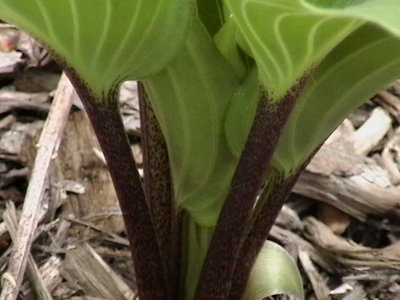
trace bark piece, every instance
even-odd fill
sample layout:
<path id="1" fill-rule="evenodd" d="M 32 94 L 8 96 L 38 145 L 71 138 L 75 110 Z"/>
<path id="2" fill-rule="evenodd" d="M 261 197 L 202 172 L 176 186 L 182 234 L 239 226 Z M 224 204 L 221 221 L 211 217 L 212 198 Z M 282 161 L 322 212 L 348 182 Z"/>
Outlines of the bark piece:
<path id="1" fill-rule="evenodd" d="M 74 112 L 70 117 L 64 134 L 64 138 L 59 150 L 52 173 L 52 178 L 59 189 L 64 190 L 64 182 L 74 182 L 79 184 L 84 191 L 83 193 L 68 193 L 68 197 L 63 206 L 62 217 L 72 216 L 77 219 L 81 219 L 104 228 L 112 232 L 122 232 L 124 229 L 122 215 L 111 179 L 104 162 L 95 155 L 95 149 L 99 149 L 98 143 L 92 128 L 88 119 L 84 112 Z"/>
<path id="2" fill-rule="evenodd" d="M 346 239 L 336 235 L 327 227 L 321 222 L 312 217 L 308 217 L 304 221 L 306 228 L 307 237 L 316 245 L 319 247 L 324 254 L 331 257 L 336 261 L 346 267 L 356 270 L 361 267 L 374 268 L 383 268 L 395 270 L 400 270 L 400 258 L 387 255 L 381 249 L 376 249 L 363 246 L 358 244 L 351 240 Z"/>
<path id="3" fill-rule="evenodd" d="M 376 107 L 372 112 L 370 116 L 366 122 L 354 133 L 354 148 L 357 154 L 368 154 L 373 148 L 379 144 L 382 139 L 387 133 L 390 130 L 392 121 L 386 111 L 379 107 Z"/>
<path id="4" fill-rule="evenodd" d="M 85 244 L 68 251 L 63 265 L 63 275 L 68 280 L 71 285 L 78 286 L 83 291 L 86 296 L 117 300 L 129 300 L 133 299 L 134 295 L 132 291 L 127 285 L 106 263 L 88 244 Z"/>
<path id="5" fill-rule="evenodd" d="M 326 256 L 322 253 L 311 243 L 300 236 L 296 234 L 289 230 L 282 228 L 278 226 L 274 225 L 271 230 L 270 235 L 271 237 L 280 241 L 284 244 L 290 246 L 294 245 L 298 247 L 299 251 L 306 251 L 312 260 L 325 270 L 331 273 L 337 272 L 339 267 L 335 262 L 333 257 Z"/>
<path id="6" fill-rule="evenodd" d="M 305 251 L 299 251 L 299 257 L 301 264 L 307 275 L 313 287 L 315 294 L 317 300 L 324 300 L 328 299 L 329 289 L 326 283 L 326 278 L 323 277 L 317 270 L 310 258 L 309 254 Z"/>
<path id="7" fill-rule="evenodd" d="M 38 299 L 43 300 L 52 300 L 50 293 L 41 275 L 38 267 L 32 255 L 28 253 L 27 264 L 27 273 L 34 289 Z M 16 210 L 12 202 L 9 202 L 6 210 L 3 215 L 6 224 L 9 232 L 14 242 L 17 237 L 17 227 L 18 221 L 17 217 Z M 12 274 L 6 272 L 5 275 L 11 279 Z"/>
<path id="8" fill-rule="evenodd" d="M 393 94 L 387 91 L 384 90 L 377 93 L 376 98 L 381 105 L 395 117 L 398 122 L 400 122 L 400 99 Z M 396 93 L 397 89 L 396 90 L 395 88 L 394 93 Z M 395 85 L 392 86 L 395 87 Z"/>
<path id="9" fill-rule="evenodd" d="M 13 73 L 16 69 L 18 64 L 22 63 L 22 55 L 20 52 L 14 51 L 10 51 L 12 52 L 0 52 L 0 76 Z"/>
<path id="10" fill-rule="evenodd" d="M 40 209 L 43 205 L 42 200 L 44 186 L 51 161 L 59 143 L 67 118 L 71 106 L 73 94 L 73 89 L 65 75 L 60 82 L 52 107 L 38 144 L 38 153 L 36 157 L 31 179 L 26 195 L 22 213 L 13 247 L 7 272 L 7 277 L 3 275 L 3 288 L 0 297 L 1 300 L 12 300 L 16 299 L 21 285 L 33 239 L 33 235 L 38 224 L 40 215 Z"/>
<path id="11" fill-rule="evenodd" d="M 392 136 L 386 144 L 381 154 L 381 160 L 383 167 L 388 171 L 391 180 L 394 185 L 400 185 L 400 128 L 397 128 L 394 132 Z"/>
<path id="12" fill-rule="evenodd" d="M 42 129 L 43 125 L 43 121 L 38 121 L 28 124 L 14 123 L 8 131 L 3 134 L 0 138 L 0 158 L 2 158 L 18 162 L 25 164 L 30 160 L 25 157 L 25 152 L 26 148 L 29 143 L 38 133 Z"/>
<path id="13" fill-rule="evenodd" d="M 387 215 L 391 214 L 395 215 L 400 213 L 400 187 L 392 186 L 388 174 L 372 159 L 362 156 L 337 150 L 336 148 L 324 145 L 316 155 L 301 175 L 293 190 L 297 193 L 307 197 L 325 202 L 343 211 L 360 220 L 364 220 L 368 214 L 379 215 Z"/>
<path id="14" fill-rule="evenodd" d="M 351 221 L 349 215 L 334 207 L 325 203 L 321 203 L 318 207 L 318 215 L 320 220 L 331 229 L 334 234 L 340 235 L 345 232 L 349 225 Z"/>

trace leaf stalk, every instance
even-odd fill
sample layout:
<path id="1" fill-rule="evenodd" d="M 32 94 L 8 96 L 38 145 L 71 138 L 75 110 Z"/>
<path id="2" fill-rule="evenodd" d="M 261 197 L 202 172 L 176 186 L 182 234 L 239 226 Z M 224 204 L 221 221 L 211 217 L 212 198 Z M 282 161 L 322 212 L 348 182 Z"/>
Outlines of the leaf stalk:
<path id="1" fill-rule="evenodd" d="M 308 77 L 304 77 L 291 89 L 283 99 L 273 102 L 269 100 L 267 94 L 262 91 L 254 120 L 247 140 L 232 181 L 229 193 L 222 209 L 203 267 L 196 296 L 196 300 L 224 300 L 229 299 L 232 279 L 238 257 L 250 223 L 255 202 L 258 194 L 263 184 L 276 145 L 280 135 L 294 105 L 305 85 Z M 242 284 L 246 284 L 247 278 Z"/>
<path id="2" fill-rule="evenodd" d="M 107 94 L 103 102 L 93 96 L 85 85 L 72 70 L 66 67 L 66 72 L 77 91 L 86 110 L 106 160 L 107 164 L 117 195 L 124 219 L 132 257 L 134 263 L 138 293 L 141 300 L 162 300 L 169 299 L 162 262 L 152 221 L 142 184 L 125 131 L 118 106 L 117 88 Z"/>
<path id="3" fill-rule="evenodd" d="M 256 204 L 254 220 L 250 227 L 247 235 L 240 249 L 232 279 L 230 293 L 227 299 L 234 300 L 240 300 L 244 291 L 251 271 L 259 252 L 263 246 L 276 219 L 285 201 L 288 197 L 300 173 L 300 171 L 293 175 L 287 177 L 275 169 L 269 170 L 267 185 L 260 196 L 260 203 Z"/>
<path id="4" fill-rule="evenodd" d="M 151 215 L 163 264 L 163 268 L 166 275 L 165 279 L 168 285 L 168 293 L 171 299 L 177 299 L 179 287 L 178 288 L 180 250 L 181 236 L 182 214 L 178 212 L 173 199 L 173 186 L 169 164 L 169 160 L 167 148 L 162 132 L 155 114 L 152 108 L 142 83 L 138 81 L 138 91 L 140 111 L 141 128 L 142 136 L 141 136 L 143 155 L 144 183 L 144 190 Z"/>

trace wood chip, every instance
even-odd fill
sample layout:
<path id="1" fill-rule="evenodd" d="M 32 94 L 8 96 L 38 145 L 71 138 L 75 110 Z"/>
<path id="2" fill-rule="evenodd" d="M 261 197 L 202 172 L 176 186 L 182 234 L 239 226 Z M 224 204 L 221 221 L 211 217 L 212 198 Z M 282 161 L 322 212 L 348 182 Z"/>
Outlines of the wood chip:
<path id="1" fill-rule="evenodd" d="M 382 164 L 387 170 L 391 179 L 392 185 L 400 185 L 400 126 L 395 131 L 392 136 L 386 144 L 381 154 L 381 160 Z"/>
<path id="2" fill-rule="evenodd" d="M 376 98 L 381 105 L 386 109 L 400 122 L 400 99 L 391 93 L 385 90 L 384 90 L 377 93 Z"/>
<path id="3" fill-rule="evenodd" d="M 345 232 L 349 225 L 351 221 L 349 215 L 338 209 L 330 205 L 325 203 L 318 204 L 318 211 L 317 213 L 320 220 L 331 229 L 334 234 L 340 235 Z"/>
<path id="4" fill-rule="evenodd" d="M 66 256 L 64 263 L 63 275 L 68 280 L 71 285 L 77 286 L 88 296 L 106 299 L 121 300 L 129 300 L 133 299 L 135 295 L 127 285 L 88 244 L 84 244 L 83 246 L 78 246 L 74 249 L 69 250 Z"/>
<path id="5" fill-rule="evenodd" d="M 24 148 L 28 145 L 30 140 L 42 129 L 43 125 L 43 121 L 36 121 L 28 124 L 14 123 L 9 130 L 6 131 L 0 138 L 0 157 L 5 159 L 19 162 L 26 163 L 24 155 Z"/>
<path id="6" fill-rule="evenodd" d="M 326 283 L 326 278 L 323 277 L 317 270 L 310 258 L 309 254 L 305 251 L 299 251 L 299 257 L 301 264 L 309 279 L 313 287 L 315 294 L 317 300 L 326 300 L 328 299 L 329 289 Z"/>
<path id="7" fill-rule="evenodd" d="M 326 226 L 321 222 L 312 217 L 309 217 L 304 220 L 306 228 L 307 237 L 325 253 L 325 254 L 344 266 L 355 270 L 361 267 L 372 268 L 386 268 L 396 270 L 400 270 L 400 259 L 398 258 L 386 255 L 381 249 L 374 249 L 360 245 L 351 240 L 346 239 L 336 235 Z"/>
<path id="8" fill-rule="evenodd" d="M 35 289 L 35 293 L 40 300 L 53 300 L 42 277 L 34 259 L 32 255 L 28 254 L 27 263 L 27 272 L 30 279 L 32 283 L 33 288 Z M 17 225 L 18 221 L 16 211 L 14 206 L 12 202 L 8 202 L 7 208 L 3 215 L 3 217 L 13 240 L 14 242 L 17 237 Z M 17 282 L 14 277 L 12 273 L 8 272 L 9 276 L 14 280 L 11 285 L 15 288 L 17 288 Z"/>
<path id="9" fill-rule="evenodd" d="M 331 258 L 326 256 L 322 253 L 320 253 L 316 247 L 315 247 L 309 242 L 298 235 L 290 231 L 275 225 L 271 228 L 270 236 L 282 242 L 283 244 L 291 246 L 291 245 L 295 245 L 299 250 L 306 251 L 312 260 L 328 272 L 332 273 L 335 272 L 337 266 Z"/>
<path id="10" fill-rule="evenodd" d="M 56 93 L 51 110 L 39 141 L 38 150 L 33 171 L 26 195 L 16 237 L 13 244 L 13 250 L 11 254 L 10 261 L 7 272 L 15 281 L 15 284 L 8 280 L 3 280 L 2 290 L 0 297 L 1 300 L 15 300 L 20 289 L 28 258 L 35 230 L 38 224 L 40 209 L 43 205 L 42 201 L 43 190 L 50 164 L 55 151 L 58 147 L 64 127 L 66 123 L 70 108 L 74 89 L 65 75 L 63 75 Z"/>
<path id="11" fill-rule="evenodd" d="M 68 196 L 62 208 L 60 217 L 68 217 L 72 215 L 74 219 L 84 220 L 90 223 L 113 232 L 122 232 L 125 228 L 115 191 L 106 165 L 98 157 L 93 149 L 100 149 L 98 142 L 85 112 L 77 111 L 71 114 L 67 125 L 64 131 L 63 142 L 60 147 L 57 158 L 54 161 L 54 166 L 52 170 L 51 177 L 61 192 L 65 193 L 65 183 L 71 181 L 79 184 L 80 188 L 83 193 L 78 193 L 69 191 Z"/>
<path id="12" fill-rule="evenodd" d="M 391 128 L 391 123 L 392 121 L 386 111 L 379 107 L 376 107 L 372 112 L 369 118 L 360 128 L 355 131 L 354 136 L 354 148 L 356 153 L 365 155 L 369 153 L 372 149 L 380 143 L 382 139 L 387 133 Z"/>
<path id="13" fill-rule="evenodd" d="M 368 214 L 377 215 L 396 215 L 400 214 L 400 187 L 392 186 L 388 173 L 384 170 L 373 160 L 369 158 L 351 153 L 344 152 L 324 144 L 299 178 L 294 188 L 294 192 L 310 198 L 319 200 L 327 203 L 335 207 L 360 220 L 364 220 Z"/>
<path id="14" fill-rule="evenodd" d="M 0 50 L 0 75 L 5 74 L 10 74 L 14 72 L 18 64 L 22 62 L 22 53 L 21 53 L 17 51 L 5 52 L 1 52 Z"/>

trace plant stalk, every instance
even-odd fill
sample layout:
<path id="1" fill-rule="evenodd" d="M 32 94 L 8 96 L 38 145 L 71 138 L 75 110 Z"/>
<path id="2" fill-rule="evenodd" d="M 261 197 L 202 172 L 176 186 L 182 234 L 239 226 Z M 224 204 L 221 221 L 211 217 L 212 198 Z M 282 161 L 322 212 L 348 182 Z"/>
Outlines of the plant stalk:
<path id="1" fill-rule="evenodd" d="M 96 99 L 75 73 L 64 65 L 66 72 L 77 91 L 85 108 L 105 157 L 107 164 L 117 195 L 124 219 L 135 270 L 138 293 L 141 300 L 162 300 L 169 299 L 159 250 L 149 209 L 146 200 L 140 177 L 130 147 L 119 111 L 117 97 L 117 88 L 103 97 L 106 99 Z"/>
<path id="2" fill-rule="evenodd" d="M 279 101 L 271 102 L 265 93 L 261 93 L 260 101 L 256 113 L 254 121 L 232 181 L 229 193 L 222 209 L 202 270 L 196 295 L 196 300 L 227 300 L 229 296 L 234 272 L 240 249 L 244 240 L 251 221 L 252 213 L 257 196 L 261 188 L 275 148 L 280 135 L 294 105 L 304 87 L 306 80 L 302 79 L 292 88 L 284 98 Z"/>
<path id="3" fill-rule="evenodd" d="M 285 201 L 288 197 L 300 173 L 300 171 L 293 175 L 285 177 L 275 169 L 269 170 L 267 185 L 260 196 L 260 203 L 257 203 L 255 210 L 255 219 L 249 230 L 246 238 L 241 247 L 232 280 L 232 284 L 228 300 L 240 300 L 244 291 L 251 271 L 259 252 L 264 244 L 275 221 Z"/>
<path id="4" fill-rule="evenodd" d="M 180 249 L 179 248 L 181 235 L 179 221 L 180 217 L 174 204 L 172 184 L 167 147 L 162 132 L 155 114 L 147 97 L 143 84 L 138 81 L 138 91 L 140 111 L 141 124 L 144 173 L 144 190 L 149 207 L 159 247 L 168 289 L 168 293 L 171 299 L 177 299 L 178 292 L 179 264 Z"/>
<path id="5" fill-rule="evenodd" d="M 282 172 L 272 167 L 268 170 L 266 184 L 260 196 L 253 213 L 253 221 L 249 228 L 246 238 L 240 250 L 238 259 L 232 281 L 231 291 L 228 300 L 240 300 L 246 286 L 250 273 L 259 253 L 268 237 L 271 229 L 274 224 L 277 217 L 285 202 L 289 196 L 300 175 L 317 152 L 322 144 L 321 143 L 307 159 L 296 171 L 292 171 L 291 175 L 286 175 Z"/>

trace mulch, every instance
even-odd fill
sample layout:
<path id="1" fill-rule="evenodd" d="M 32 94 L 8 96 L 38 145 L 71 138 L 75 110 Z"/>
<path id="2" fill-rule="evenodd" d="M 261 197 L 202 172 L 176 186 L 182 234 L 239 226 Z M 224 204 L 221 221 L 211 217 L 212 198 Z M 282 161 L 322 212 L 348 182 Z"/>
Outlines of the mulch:
<path id="1" fill-rule="evenodd" d="M 113 188 L 100 150 L 79 99 L 66 79 L 44 49 L 29 37 L 4 23 L 0 28 L 0 270 L 4 290 L 22 279 L 19 299 L 135 299 L 135 281 L 122 219 Z M 298 262 L 303 278 L 307 299 L 342 299 L 349 300 L 372 299 L 400 299 L 400 125 L 400 81 L 396 81 L 370 99 L 341 124 L 326 142 L 301 176 L 271 232 L 271 239 L 283 245 Z M 142 165 L 137 91 L 135 82 L 128 82 L 123 85 L 120 98 L 122 115 L 138 167 Z M 10 268 L 19 266 L 10 258 L 14 243 L 23 233 L 30 241 L 25 245 L 19 245 L 22 254 L 28 261 L 27 273 L 19 278 L 11 277 Z M 45 191 L 33 200 L 28 186 L 33 182 Z M 35 168 L 39 159 L 49 161 L 49 167 Z M 31 207 L 31 215 L 25 219 L 24 207 Z M 57 101 L 69 107 L 54 108 Z M 46 155 L 43 142 L 52 147 Z M 275 299 L 294 299 L 289 296 L 276 296 Z M 41 135 L 45 130 L 50 131 L 46 140 Z M 18 224 L 20 218 L 26 221 Z"/>

